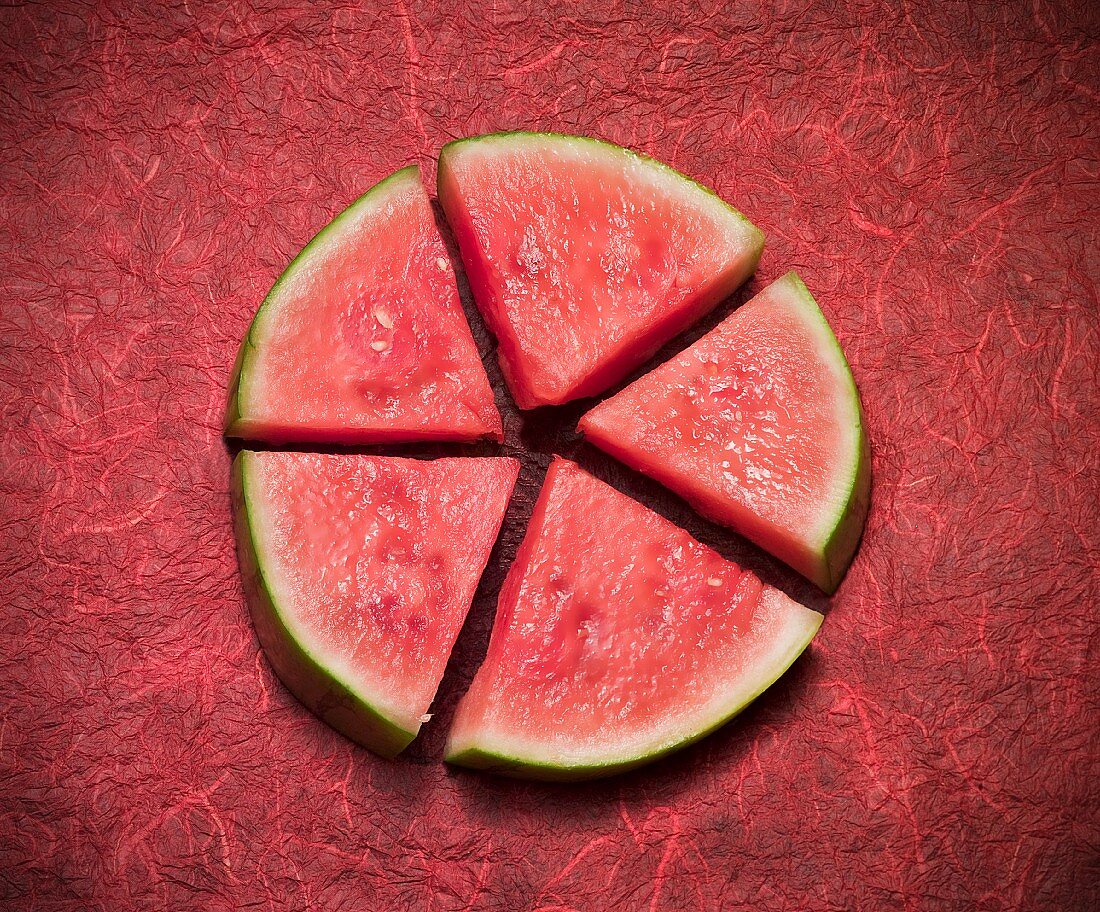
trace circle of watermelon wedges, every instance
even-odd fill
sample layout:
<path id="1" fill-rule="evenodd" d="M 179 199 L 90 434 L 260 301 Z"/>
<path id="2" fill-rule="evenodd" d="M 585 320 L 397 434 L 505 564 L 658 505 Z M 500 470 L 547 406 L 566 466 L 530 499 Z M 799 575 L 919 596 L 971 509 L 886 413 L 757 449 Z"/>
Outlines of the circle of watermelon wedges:
<path id="1" fill-rule="evenodd" d="M 823 618 L 704 546 L 676 526 L 565 460 L 552 462 L 522 544 L 502 588 L 486 658 L 456 712 L 445 759 L 454 764 L 543 779 L 584 779 L 633 768 L 695 741 L 734 716 L 778 678 L 811 642 Z M 272 667 L 291 692 L 335 729 L 390 758 L 410 743 L 424 722 L 507 509 L 520 465 L 506 458 L 413 459 L 374 455 L 242 450 L 233 463 L 233 487 L 239 558 L 255 627 Z M 521 409 L 600 394 L 715 306 L 755 271 L 765 237 L 716 194 L 660 163 L 603 141 L 554 134 L 508 133 L 455 141 L 442 149 L 437 196 L 455 234 L 477 306 L 496 338 L 505 380 Z M 792 273 L 769 286 L 688 349 L 587 412 L 579 429 L 600 448 L 679 493 L 706 516 L 733 527 L 831 593 L 854 556 L 867 510 L 871 466 L 858 393 L 836 338 L 806 286 Z M 416 167 L 409 167 L 378 183 L 317 234 L 279 278 L 253 320 L 233 370 L 226 436 L 266 444 L 351 444 L 503 438 L 500 414 L 458 298 L 455 276 Z"/>

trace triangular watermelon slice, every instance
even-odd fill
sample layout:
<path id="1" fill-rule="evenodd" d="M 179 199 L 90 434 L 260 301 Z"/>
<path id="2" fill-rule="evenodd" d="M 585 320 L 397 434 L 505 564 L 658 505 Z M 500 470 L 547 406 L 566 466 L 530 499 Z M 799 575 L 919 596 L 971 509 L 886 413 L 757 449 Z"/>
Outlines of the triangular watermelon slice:
<path id="1" fill-rule="evenodd" d="M 252 614 L 260 641 L 278 676 L 299 699 L 340 732 L 384 756 L 394 756 L 414 738 L 429 707 L 498 532 L 519 469 L 516 460 L 501 458 L 440 459 L 432 461 L 352 455 L 243 451 L 233 464 L 238 546 Z"/>
<path id="2" fill-rule="evenodd" d="M 610 774 L 639 765 L 701 738 L 739 712 L 781 675 L 807 646 L 823 620 L 819 614 L 796 603 L 693 539 L 683 530 L 563 459 L 551 465 L 525 538 L 501 592 L 487 656 L 458 709 L 448 743 L 448 762 L 535 778 L 578 779 Z"/>
<path id="3" fill-rule="evenodd" d="M 502 425 L 487 378 L 459 301 L 454 274 L 415 166 L 402 169 L 376 185 L 330 223 L 295 258 L 264 300 L 242 345 L 230 389 L 226 429 L 228 436 L 272 442 L 376 443 L 423 440 L 469 440 L 487 436 L 502 440 Z"/>
<path id="4" fill-rule="evenodd" d="M 869 503 L 870 461 L 857 389 L 839 344 L 811 294 L 793 271 L 772 284 L 685 351 L 587 413 L 579 427 L 594 444 L 679 493 L 705 515 L 734 528 L 829 592 L 835 591 L 855 552 Z"/>
<path id="5" fill-rule="evenodd" d="M 752 274 L 763 249 L 764 235 L 718 196 L 668 166 L 612 144 L 588 138 L 532 133 L 503 133 L 460 140 L 444 146 L 439 159 L 438 195 L 457 239 L 476 302 L 499 342 L 498 360 L 520 408 L 559 403 L 602 392 L 651 355 L 662 344 L 691 325 Z"/>

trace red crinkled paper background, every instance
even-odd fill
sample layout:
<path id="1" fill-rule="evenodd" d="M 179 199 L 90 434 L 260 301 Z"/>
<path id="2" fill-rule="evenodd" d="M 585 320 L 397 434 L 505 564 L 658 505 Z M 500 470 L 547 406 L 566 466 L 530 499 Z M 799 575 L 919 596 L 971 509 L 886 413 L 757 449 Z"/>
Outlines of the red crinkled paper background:
<path id="1" fill-rule="evenodd" d="M 9 909 L 628 910 L 1083 910 L 1100 907 L 1098 788 L 1098 359 L 1100 18 L 1088 2 L 726 4 L 418 3 L 82 4 L 62 1 L 0 9 L 0 321 L 2 641 L 0 677 L 0 904 Z M 720 314 L 790 268 L 799 269 L 837 330 L 861 389 L 874 451 L 875 495 L 862 549 L 838 595 L 829 601 L 747 543 L 700 520 L 682 502 L 598 454 L 570 431 L 584 405 L 520 416 L 506 397 L 481 320 L 470 314 L 506 417 L 507 452 L 524 454 L 518 495 L 423 737 L 395 764 L 378 759 L 332 732 L 290 698 L 260 654 L 242 597 L 231 532 L 227 452 L 219 433 L 230 363 L 256 305 L 293 253 L 336 212 L 380 177 L 462 135 L 519 127 L 592 133 L 650 153 L 714 186 L 768 233 L 760 274 Z M 544 786 L 449 770 L 439 763 L 448 720 L 485 647 L 496 594 L 552 451 L 570 455 L 828 616 L 812 651 L 742 718 L 683 754 L 627 776 L 580 786 Z"/>

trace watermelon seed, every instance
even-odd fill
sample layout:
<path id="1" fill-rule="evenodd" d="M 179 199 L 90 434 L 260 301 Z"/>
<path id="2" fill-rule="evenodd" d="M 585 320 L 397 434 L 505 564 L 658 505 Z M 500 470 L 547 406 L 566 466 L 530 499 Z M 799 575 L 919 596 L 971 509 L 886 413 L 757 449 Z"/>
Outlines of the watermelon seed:
<path id="1" fill-rule="evenodd" d="M 370 344 L 371 349 L 380 353 L 389 349 L 390 345 L 386 340 L 376 340 Z"/>
<path id="2" fill-rule="evenodd" d="M 716 577 L 711 577 L 707 579 L 707 584 L 712 587 L 721 587 L 722 583 L 721 579 Z"/>
<path id="3" fill-rule="evenodd" d="M 418 718 L 421 723 L 426 723 L 430 721 L 433 714 L 429 713 L 425 713 Z"/>
<path id="4" fill-rule="evenodd" d="M 444 257 L 439 257 L 436 261 L 437 268 L 442 271 L 446 271 L 447 267 L 447 261 Z"/>
<path id="5" fill-rule="evenodd" d="M 373 315 L 378 323 L 385 328 L 392 329 L 394 325 L 393 319 L 389 314 L 382 310 L 374 310 Z"/>

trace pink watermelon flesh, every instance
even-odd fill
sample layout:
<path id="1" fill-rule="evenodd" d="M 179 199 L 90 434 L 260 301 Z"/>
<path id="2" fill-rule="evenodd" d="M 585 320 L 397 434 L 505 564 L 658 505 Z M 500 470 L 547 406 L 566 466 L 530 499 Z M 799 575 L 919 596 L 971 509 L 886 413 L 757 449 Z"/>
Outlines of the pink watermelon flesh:
<path id="1" fill-rule="evenodd" d="M 238 540 L 253 617 L 262 645 L 277 674 L 296 696 L 339 731 L 383 755 L 393 756 L 413 739 L 431 702 L 499 530 L 518 471 L 517 461 L 503 458 L 442 459 L 431 461 L 368 456 L 244 451 L 237 458 L 234 469 Z"/>
<path id="2" fill-rule="evenodd" d="M 408 167 L 379 183 L 322 230 L 287 268 L 261 306 L 242 346 L 231 390 L 226 432 L 229 436 L 279 443 L 288 441 L 366 443 L 424 440 L 468 440 L 486 436 L 502 439 L 501 419 L 459 300 L 453 271 L 415 167 Z"/>
<path id="3" fill-rule="evenodd" d="M 753 273 L 764 244 L 762 232 L 714 194 L 665 165 L 610 144 L 591 139 L 550 134 L 516 133 L 476 137 L 445 145 L 439 160 L 438 195 L 457 239 L 476 302 L 499 342 L 499 363 L 520 408 L 559 403 L 602 392 L 651 355 L 660 345 L 692 324 Z"/>
<path id="4" fill-rule="evenodd" d="M 817 304 L 797 275 L 791 272 L 760 293 L 687 350 L 594 408 L 581 420 L 580 429 L 597 446 L 681 494 L 704 514 L 737 530 L 829 592 L 834 591 L 853 557 L 866 515 L 870 480 L 869 459 L 858 394 L 844 355 Z"/>
<path id="5" fill-rule="evenodd" d="M 732 717 L 781 675 L 811 640 L 823 619 L 690 537 L 686 532 L 563 459 L 552 463 L 525 538 L 501 592 L 488 654 L 458 709 L 448 744 L 448 762 L 538 778 L 575 779 L 608 774 L 638 765 L 694 741 Z"/>

